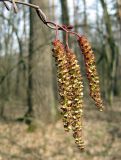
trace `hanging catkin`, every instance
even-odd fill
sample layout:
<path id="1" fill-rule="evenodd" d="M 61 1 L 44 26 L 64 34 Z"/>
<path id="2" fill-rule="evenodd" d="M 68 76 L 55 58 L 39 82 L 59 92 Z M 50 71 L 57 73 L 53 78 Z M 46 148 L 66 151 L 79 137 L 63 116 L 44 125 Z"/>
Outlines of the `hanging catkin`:
<path id="1" fill-rule="evenodd" d="M 80 67 L 76 58 L 75 54 L 74 54 L 70 51 L 65 52 L 65 50 L 63 44 L 58 40 L 57 40 L 53 42 L 54 47 L 53 51 L 53 55 L 55 58 L 57 69 L 58 82 L 60 99 L 61 108 L 63 117 L 64 127 L 66 131 L 69 131 L 71 128 L 73 131 L 73 137 L 75 138 L 75 142 L 80 149 L 83 150 L 84 148 L 84 143 L 82 137 L 82 125 L 83 105 L 83 89 L 82 78 L 80 72 Z"/>
<path id="2" fill-rule="evenodd" d="M 82 124 L 83 108 L 83 88 L 82 77 L 80 71 L 80 65 L 79 67 L 78 62 L 76 56 L 72 51 L 68 50 L 67 51 L 68 67 L 69 73 L 71 78 L 70 81 L 72 88 L 72 94 L 71 98 L 72 104 L 71 114 L 72 116 L 72 123 L 73 137 L 75 138 L 75 142 L 80 149 L 83 150 L 84 148 L 84 144 L 82 136 Z"/>
<path id="3" fill-rule="evenodd" d="M 53 43 L 54 47 L 53 51 L 53 55 L 55 58 L 57 69 L 58 84 L 58 88 L 60 97 L 61 111 L 62 109 L 63 120 L 65 131 L 69 131 L 71 128 L 71 111 L 70 113 L 72 104 L 71 97 L 71 87 L 72 89 L 70 82 L 70 76 L 68 70 L 68 64 L 67 60 L 66 55 L 63 44 L 58 40 L 55 40 Z"/>
<path id="4" fill-rule="evenodd" d="M 91 46 L 88 41 L 86 37 L 85 36 L 81 36 L 78 41 L 83 55 L 84 55 L 85 64 L 86 68 L 87 76 L 89 82 L 90 90 L 90 95 L 93 99 L 94 100 L 96 105 L 99 109 L 101 111 L 102 111 L 104 107 L 103 106 L 103 105 L 100 93 L 99 80 L 99 79 L 96 67 L 95 58 L 94 54 L 92 50 Z"/>
<path id="5" fill-rule="evenodd" d="M 81 50 L 83 54 L 86 68 L 87 77 L 89 82 L 90 90 L 90 95 L 95 102 L 96 105 L 99 109 L 101 111 L 104 109 L 101 97 L 99 83 L 99 79 L 96 67 L 95 58 L 95 57 L 90 44 L 85 36 L 81 36 L 79 33 L 72 31 L 73 27 L 73 26 L 62 24 L 60 25 L 54 22 L 48 20 L 48 19 L 41 9 L 36 5 L 29 3 L 23 3 L 23 5 L 26 5 L 30 7 L 35 9 L 37 14 L 42 22 L 47 26 L 50 28 L 55 30 L 56 36 L 56 40 L 54 40 L 53 45 L 54 46 L 53 51 L 53 56 L 54 56 L 57 68 L 58 87 L 60 98 L 60 103 L 61 107 L 60 107 L 63 119 L 63 124 L 66 132 L 72 130 L 74 139 L 75 139 L 75 142 L 80 150 L 83 150 L 84 148 L 83 133 L 82 135 L 83 124 L 82 119 L 83 121 L 83 87 L 82 78 L 79 65 L 76 56 L 69 48 L 68 42 L 69 38 L 68 35 L 73 35 L 79 38 L 78 40 Z M 59 38 L 59 30 L 60 30 L 66 33 L 65 39 L 66 47 L 66 49 L 64 46 L 57 38 Z M 19 12 L 18 11 L 18 8 L 16 4 L 22 4 L 22 3 L 17 0 L 9 0 L 7 1 L 11 3 L 15 13 Z M 7 9 L 10 10 L 8 3 L 7 5 L 5 1 L 1 0 L 4 4 Z"/>

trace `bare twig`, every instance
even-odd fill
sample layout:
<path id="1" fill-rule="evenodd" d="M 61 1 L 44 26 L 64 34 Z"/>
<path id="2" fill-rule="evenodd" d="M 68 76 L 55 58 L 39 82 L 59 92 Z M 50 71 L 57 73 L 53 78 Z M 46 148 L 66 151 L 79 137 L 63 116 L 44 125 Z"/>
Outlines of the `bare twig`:
<path id="1" fill-rule="evenodd" d="M 70 31 L 74 28 L 72 26 L 62 25 L 57 24 L 53 22 L 47 20 L 47 18 L 45 14 L 40 8 L 40 7 L 34 4 L 26 3 L 27 2 L 23 2 L 16 0 L 18 1 L 12 0 L 0 0 L 2 2 L 3 2 L 7 9 L 9 10 L 8 4 L 7 6 L 5 2 L 9 2 L 12 3 L 14 10 L 15 13 L 19 12 L 18 11 L 17 5 L 15 4 L 21 4 L 32 8 L 35 9 L 38 16 L 43 23 L 50 28 L 56 30 L 60 30 L 71 34 L 77 36 L 75 37 L 80 37 L 80 35 L 78 33 Z"/>
<path id="2" fill-rule="evenodd" d="M 18 9 L 16 4 L 14 0 L 11 0 L 13 5 L 14 11 L 16 14 L 18 11 Z"/>
<path id="3" fill-rule="evenodd" d="M 3 2 L 5 6 L 8 11 L 10 10 L 9 6 L 7 5 L 5 1 L 3 1 Z"/>

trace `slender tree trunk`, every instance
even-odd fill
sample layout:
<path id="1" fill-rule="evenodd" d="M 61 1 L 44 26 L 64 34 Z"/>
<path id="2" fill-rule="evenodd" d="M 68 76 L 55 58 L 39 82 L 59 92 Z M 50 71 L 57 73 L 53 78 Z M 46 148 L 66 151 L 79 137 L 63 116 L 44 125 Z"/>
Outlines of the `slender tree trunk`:
<path id="1" fill-rule="evenodd" d="M 116 85 L 117 85 L 115 79 L 117 75 L 116 76 L 117 60 L 118 53 L 116 47 L 117 49 L 113 35 L 112 29 L 111 26 L 111 22 L 107 7 L 106 2 L 105 4 L 105 0 L 100 0 L 103 10 L 105 23 L 107 34 L 107 38 L 108 44 L 110 48 L 110 53 L 111 51 L 110 58 L 108 71 L 109 79 L 109 98 L 110 102 L 112 102 L 114 94 L 115 94 L 115 89 L 117 88 Z"/>
<path id="2" fill-rule="evenodd" d="M 55 17 L 56 19 L 55 14 L 55 0 L 52 0 L 51 4 L 52 2 L 51 7 L 51 12 L 52 14 L 51 15 L 52 21 L 55 21 Z"/>
<path id="3" fill-rule="evenodd" d="M 78 32 L 78 11 L 79 5 L 78 7 L 77 1 L 73 0 L 73 4 L 74 14 L 74 27 L 76 32 Z"/>
<path id="4" fill-rule="evenodd" d="M 117 16 L 120 28 L 120 39 L 121 37 L 121 0 L 117 0 Z"/>
<path id="5" fill-rule="evenodd" d="M 52 59 L 52 65 L 53 79 L 53 85 L 54 97 L 55 101 L 54 99 L 55 103 L 55 106 L 58 106 L 58 100 L 57 102 L 58 98 L 58 91 L 57 78 L 56 72 L 55 61 L 56 60 Z M 55 6 L 55 0 L 51 0 L 51 13 L 52 13 L 51 17 L 52 21 L 56 22 L 57 18 L 56 20 Z"/>
<path id="6" fill-rule="evenodd" d="M 86 35 L 88 32 L 87 17 L 87 11 L 86 0 L 83 0 L 84 12 L 84 29 Z"/>
<path id="7" fill-rule="evenodd" d="M 62 13 L 61 20 L 64 25 L 69 25 L 69 14 L 67 13 L 69 13 L 68 9 L 67 0 L 60 0 L 61 7 Z M 63 40 L 65 43 L 66 35 L 65 37 L 65 32 L 63 32 Z"/>
<path id="8" fill-rule="evenodd" d="M 118 16 L 121 21 L 121 1 L 119 0 L 117 0 L 118 13 Z"/>
<path id="9" fill-rule="evenodd" d="M 31 8 L 30 9 L 30 36 L 29 45 L 29 49 L 28 64 L 28 84 L 27 95 L 28 109 L 26 115 L 29 116 L 33 116 L 33 71 L 32 73 L 33 65 L 33 57 L 34 51 L 33 44 L 34 46 L 33 42 L 35 41 L 33 41 L 34 27 L 33 29 L 34 23 L 34 17 L 33 13 L 34 14 Z M 32 1 L 30 0 L 30 4 Z"/>
<path id="10" fill-rule="evenodd" d="M 20 94 L 20 81 L 22 70 L 21 69 L 22 65 L 21 62 L 23 58 L 23 49 L 21 40 L 18 38 L 19 49 L 19 53 L 18 60 L 19 64 L 17 70 L 16 84 L 16 92 L 15 92 L 18 97 Z"/>

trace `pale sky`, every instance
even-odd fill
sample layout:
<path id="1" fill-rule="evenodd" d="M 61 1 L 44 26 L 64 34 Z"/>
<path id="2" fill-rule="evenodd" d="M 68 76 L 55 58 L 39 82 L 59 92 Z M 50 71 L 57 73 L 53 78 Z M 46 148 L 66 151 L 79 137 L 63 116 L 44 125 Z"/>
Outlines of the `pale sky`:
<path id="1" fill-rule="evenodd" d="M 88 18 L 90 19 L 91 16 L 91 19 L 95 20 L 95 15 L 94 4 L 96 0 L 86 0 L 87 6 L 87 11 L 89 14 Z M 68 1 L 68 5 L 70 9 L 69 12 L 69 16 L 70 14 L 71 19 L 70 23 L 72 23 L 73 19 L 73 0 L 66 0 Z M 55 0 L 55 5 L 59 7 L 56 9 L 57 16 L 58 15 L 60 18 L 61 11 L 60 6 L 59 8 L 60 4 L 60 0 Z M 81 0 L 80 1 L 80 3 L 82 3 Z M 81 7 L 80 10 L 82 11 Z M 83 7 L 83 4 L 82 5 Z"/>

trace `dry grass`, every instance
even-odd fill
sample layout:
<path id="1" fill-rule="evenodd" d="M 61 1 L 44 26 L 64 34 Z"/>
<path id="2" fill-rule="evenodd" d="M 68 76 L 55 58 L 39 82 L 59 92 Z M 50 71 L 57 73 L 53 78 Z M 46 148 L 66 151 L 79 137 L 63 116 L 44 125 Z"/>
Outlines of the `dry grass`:
<path id="1" fill-rule="evenodd" d="M 109 109 L 102 113 L 98 112 L 92 106 L 88 105 L 87 108 L 89 109 L 85 109 L 86 114 L 85 117 L 85 125 L 84 130 L 86 146 L 85 152 L 82 153 L 77 149 L 73 139 L 70 133 L 65 133 L 62 125 L 61 121 L 56 122 L 58 123 L 46 125 L 42 123 L 38 122 L 38 126 L 36 130 L 30 133 L 30 128 L 28 131 L 28 126 L 22 123 L 12 122 L 6 123 L 1 121 L 0 124 L 0 160 L 121 160 L 121 151 L 120 153 L 121 147 L 121 110 L 120 105 L 121 101 L 118 99 L 116 99 L 113 106 L 113 109 Z"/>

